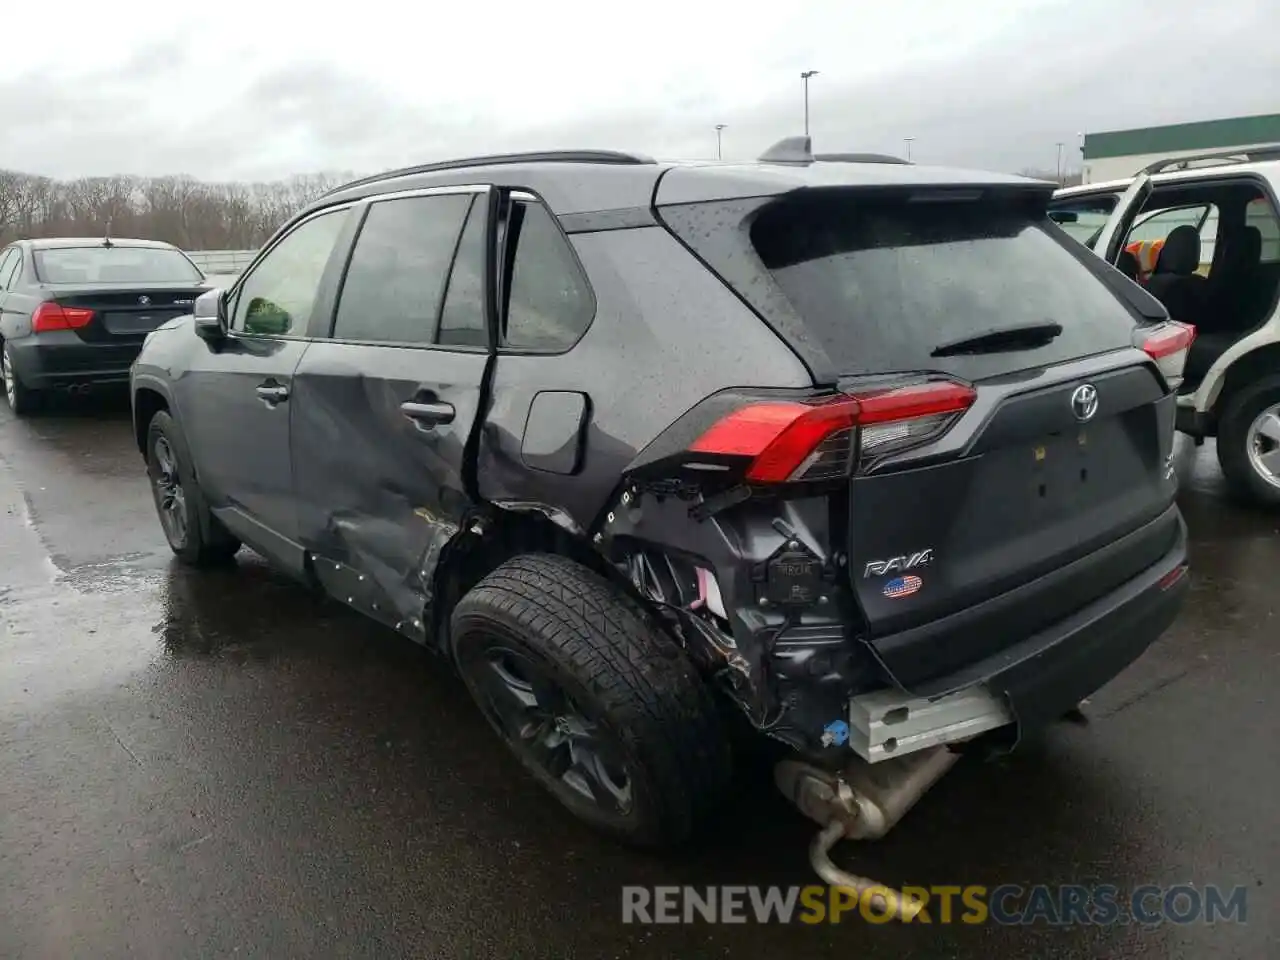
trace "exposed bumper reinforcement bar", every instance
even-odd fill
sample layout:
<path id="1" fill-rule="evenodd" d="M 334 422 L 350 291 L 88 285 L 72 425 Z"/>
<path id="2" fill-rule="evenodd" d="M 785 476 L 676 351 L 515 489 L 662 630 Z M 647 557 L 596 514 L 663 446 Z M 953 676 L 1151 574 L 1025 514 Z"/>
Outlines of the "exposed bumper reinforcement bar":
<path id="1" fill-rule="evenodd" d="M 1014 722 L 1015 718 L 1004 699 L 990 692 L 983 686 L 977 686 L 936 699 L 918 698 L 896 690 L 882 690 L 856 697 L 850 701 L 850 747 L 861 758 L 870 763 L 877 763 L 932 747 L 969 740 L 983 733 Z"/>

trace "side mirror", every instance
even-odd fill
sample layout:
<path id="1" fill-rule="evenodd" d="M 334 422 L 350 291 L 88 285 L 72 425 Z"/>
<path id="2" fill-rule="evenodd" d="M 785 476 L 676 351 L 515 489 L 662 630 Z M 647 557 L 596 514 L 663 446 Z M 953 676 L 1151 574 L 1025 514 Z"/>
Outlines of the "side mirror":
<path id="1" fill-rule="evenodd" d="M 1079 220 L 1079 215 L 1076 211 L 1066 210 L 1049 210 L 1049 218 L 1060 224 L 1069 223 L 1077 223 Z"/>
<path id="2" fill-rule="evenodd" d="M 220 289 L 212 289 L 199 296 L 193 306 L 194 330 L 197 335 L 209 342 L 220 341 L 226 337 L 228 327 L 224 292 Z"/>

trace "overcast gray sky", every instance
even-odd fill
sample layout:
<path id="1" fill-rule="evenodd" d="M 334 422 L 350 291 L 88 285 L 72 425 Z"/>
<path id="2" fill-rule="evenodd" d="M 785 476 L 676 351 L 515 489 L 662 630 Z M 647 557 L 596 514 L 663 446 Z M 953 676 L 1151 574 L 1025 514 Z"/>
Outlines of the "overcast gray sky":
<path id="1" fill-rule="evenodd" d="M 1280 111 L 1280 0 L 802 0 L 713 4 L 707 0 L 570 0 L 408 3 L 377 0 L 327 4 L 206 0 L 191 7 L 171 0 L 118 0 L 91 4 L 10 3 L 0 26 L 0 167 L 56 176 L 184 173 L 210 179 L 262 179 L 315 171 L 374 171 L 397 165 L 480 152 L 563 146 L 630 148 L 661 156 L 714 157 L 716 123 L 724 123 L 725 157 L 753 157 L 778 137 L 802 132 L 802 69 L 821 71 L 811 82 L 812 131 L 817 149 L 902 152 L 904 137 L 914 137 L 914 159 L 1001 169 L 1054 168 L 1059 140 L 1076 166 L 1078 132 Z"/>

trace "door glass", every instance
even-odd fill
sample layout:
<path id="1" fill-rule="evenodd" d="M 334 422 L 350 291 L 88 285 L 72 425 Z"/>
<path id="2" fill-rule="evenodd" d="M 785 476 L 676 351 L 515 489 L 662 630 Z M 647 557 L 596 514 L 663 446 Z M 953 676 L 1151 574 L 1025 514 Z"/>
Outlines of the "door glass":
<path id="1" fill-rule="evenodd" d="M 594 298 L 573 251 L 555 219 L 541 203 L 513 200 L 509 217 L 510 238 L 516 245 L 510 281 L 504 342 L 507 346 L 526 349 L 559 351 L 569 348 L 582 336 L 594 315 Z"/>
<path id="2" fill-rule="evenodd" d="M 487 346 L 488 342 L 484 308 L 484 287 L 486 244 L 486 216 L 489 205 L 478 199 L 473 205 L 454 260 L 449 280 L 437 342 L 443 345 Z"/>
<path id="3" fill-rule="evenodd" d="M 237 292 L 232 328 L 250 335 L 305 335 L 323 274 L 348 211 L 344 209 L 323 214 L 303 222 L 274 246 L 245 278 Z"/>
<path id="4" fill-rule="evenodd" d="M 447 194 L 381 201 L 372 205 L 359 234 L 340 295 L 333 333 L 335 339 L 410 344 L 431 344 L 435 338 L 436 325 L 451 263 L 474 195 L 470 194 Z"/>

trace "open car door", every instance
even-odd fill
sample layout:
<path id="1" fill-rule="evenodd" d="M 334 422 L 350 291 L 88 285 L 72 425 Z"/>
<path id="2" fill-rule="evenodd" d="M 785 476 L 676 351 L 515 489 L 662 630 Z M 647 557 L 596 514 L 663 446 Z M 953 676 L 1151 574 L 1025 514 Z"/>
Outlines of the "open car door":
<path id="1" fill-rule="evenodd" d="M 1117 263 L 1126 238 L 1137 215 L 1151 194 L 1152 188 L 1150 177 L 1146 174 L 1140 172 L 1120 197 L 1107 221 L 1092 246 L 1094 251 L 1112 265 Z"/>

